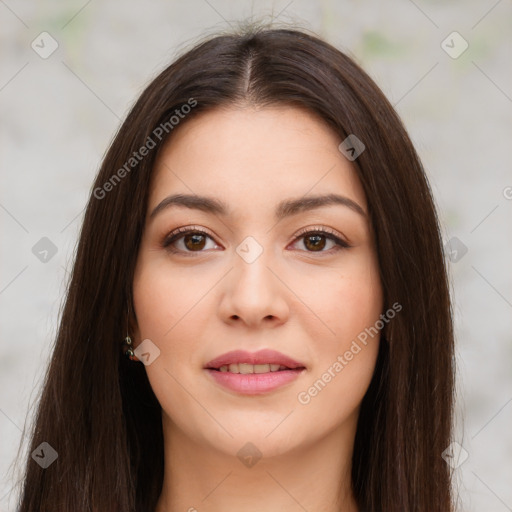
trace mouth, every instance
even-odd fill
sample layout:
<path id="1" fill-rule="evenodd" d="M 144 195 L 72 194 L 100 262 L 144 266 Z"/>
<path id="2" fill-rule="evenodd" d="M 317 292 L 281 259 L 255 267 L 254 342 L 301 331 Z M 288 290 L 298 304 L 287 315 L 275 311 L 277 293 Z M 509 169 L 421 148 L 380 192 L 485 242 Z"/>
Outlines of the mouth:
<path id="1" fill-rule="evenodd" d="M 267 363 L 254 365 L 247 363 L 232 363 L 228 365 L 223 365 L 217 368 L 213 367 L 207 367 L 206 369 L 224 373 L 245 374 L 245 375 L 252 374 L 260 374 L 274 372 L 278 372 L 290 370 L 295 371 L 305 369 L 305 367 L 301 366 L 293 368 L 288 367 L 285 365 Z"/>
<path id="2" fill-rule="evenodd" d="M 270 392 L 293 381 L 306 370 L 305 365 L 276 351 L 266 349 L 255 353 L 251 353 L 244 351 L 233 351 L 222 355 L 207 363 L 204 368 L 214 381 L 227 389 L 242 394 L 261 394 Z"/>

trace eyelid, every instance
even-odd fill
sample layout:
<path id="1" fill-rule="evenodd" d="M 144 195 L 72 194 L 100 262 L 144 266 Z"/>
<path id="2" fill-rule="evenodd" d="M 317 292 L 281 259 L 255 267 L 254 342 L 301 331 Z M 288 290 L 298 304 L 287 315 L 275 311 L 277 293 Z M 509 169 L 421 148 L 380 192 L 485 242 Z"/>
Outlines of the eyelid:
<path id="1" fill-rule="evenodd" d="M 214 239 L 214 235 L 210 231 L 205 228 L 199 226 L 193 225 L 189 225 L 191 226 L 186 226 L 178 228 L 169 233 L 164 237 L 164 242 L 176 235 L 183 234 L 190 232 L 198 232 L 206 234 Z"/>
<path id="2" fill-rule="evenodd" d="M 319 225 L 311 226 L 303 228 L 293 235 L 292 240 L 293 242 L 297 238 L 309 233 L 320 232 L 324 233 L 327 238 L 327 235 L 332 235 L 336 239 L 343 243 L 347 248 L 351 246 L 344 235 L 337 231 L 325 226 Z"/>
<path id="3" fill-rule="evenodd" d="M 161 244 L 163 248 L 168 248 L 169 245 L 182 237 L 179 235 L 185 235 L 191 232 L 194 233 L 200 233 L 208 236 L 214 241 L 215 237 L 211 232 L 204 228 L 194 225 L 177 228 L 163 237 L 163 240 Z M 176 252 L 181 252 L 180 250 Z"/>

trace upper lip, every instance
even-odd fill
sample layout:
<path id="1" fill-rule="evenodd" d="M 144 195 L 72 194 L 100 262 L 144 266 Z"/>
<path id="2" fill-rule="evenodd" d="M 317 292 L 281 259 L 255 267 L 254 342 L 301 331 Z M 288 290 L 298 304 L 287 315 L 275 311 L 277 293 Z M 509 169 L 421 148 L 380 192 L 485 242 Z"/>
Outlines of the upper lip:
<path id="1" fill-rule="evenodd" d="M 237 363 L 243 363 L 255 365 L 258 364 L 278 364 L 292 369 L 297 368 L 304 368 L 304 365 L 281 353 L 270 349 L 263 349 L 253 353 L 242 350 L 236 350 L 225 353 L 206 363 L 204 367 L 206 369 L 218 369 L 222 366 Z"/>

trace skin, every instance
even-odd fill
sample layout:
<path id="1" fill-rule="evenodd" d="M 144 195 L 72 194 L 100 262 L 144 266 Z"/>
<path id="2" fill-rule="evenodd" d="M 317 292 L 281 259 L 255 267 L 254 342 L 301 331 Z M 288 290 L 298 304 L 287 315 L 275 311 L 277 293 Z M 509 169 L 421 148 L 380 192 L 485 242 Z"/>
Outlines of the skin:
<path id="1" fill-rule="evenodd" d="M 303 109 L 286 106 L 257 108 L 242 104 L 205 113 L 181 125 L 159 155 L 153 173 L 147 217 L 133 282 L 135 316 L 133 332 L 134 347 L 147 338 L 159 348 L 160 354 L 145 370 L 162 408 L 165 454 L 165 476 L 156 512 L 199 511 L 218 512 L 227 510 L 260 511 L 264 500 L 266 511 L 358 511 L 350 487 L 351 458 L 360 403 L 371 381 L 380 342 L 377 335 L 306 404 L 298 402 L 298 394 L 308 390 L 367 327 L 374 325 L 383 311 L 382 292 L 374 240 L 368 218 L 343 205 L 324 206 L 275 222 L 274 207 L 283 199 L 330 193 L 345 195 L 367 212 L 366 198 L 353 166 L 337 148 L 342 140 L 318 118 Z M 275 349 L 302 363 L 307 368 L 297 379 L 274 391 L 261 395 L 246 396 L 226 389 L 214 382 L 203 366 L 212 359 L 230 350 L 243 349 L 252 352 L 264 348 Z M 168 195 L 177 193 L 207 195 L 223 200 L 233 212 L 227 217 L 178 206 L 169 207 L 150 220 L 149 213 Z M 190 227 L 206 229 L 211 237 L 191 243 L 182 238 L 173 243 L 176 254 L 162 247 L 163 240 L 178 227 Z M 319 253 L 299 230 L 329 228 L 352 247 L 340 248 L 328 238 L 322 238 Z M 263 253 L 249 265 L 235 249 L 249 235 L 263 247 Z M 257 447 L 263 456 L 252 468 L 243 464 L 236 454 L 248 441 Z"/>

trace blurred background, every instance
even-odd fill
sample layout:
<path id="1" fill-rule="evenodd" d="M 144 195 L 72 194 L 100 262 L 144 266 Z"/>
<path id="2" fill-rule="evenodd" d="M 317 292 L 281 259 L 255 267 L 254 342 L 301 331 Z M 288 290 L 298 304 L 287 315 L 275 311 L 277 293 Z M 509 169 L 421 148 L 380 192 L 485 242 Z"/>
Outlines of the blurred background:
<path id="1" fill-rule="evenodd" d="M 162 1 L 112 0 L 48 1 L 0 0 L 0 221 L 2 234 L 0 277 L 0 511 L 15 511 L 20 476 L 14 468 L 25 424 L 31 421 L 52 347 L 86 201 L 102 157 L 126 113 L 150 79 L 199 38 L 247 19 L 308 28 L 350 55 L 371 75 L 397 109 L 424 163 L 439 210 L 452 286 L 457 345 L 458 381 L 455 443 L 442 455 L 454 469 L 460 510 L 494 512 L 512 511 L 512 227 L 512 67 L 512 2 L 508 0 L 455 1 L 425 0 L 356 1 L 314 0 L 233 1 L 219 0 Z"/>

